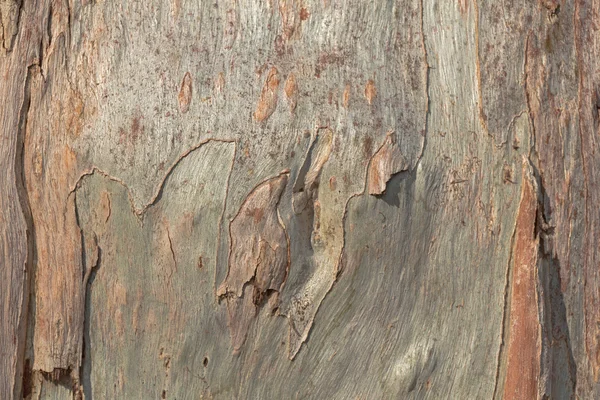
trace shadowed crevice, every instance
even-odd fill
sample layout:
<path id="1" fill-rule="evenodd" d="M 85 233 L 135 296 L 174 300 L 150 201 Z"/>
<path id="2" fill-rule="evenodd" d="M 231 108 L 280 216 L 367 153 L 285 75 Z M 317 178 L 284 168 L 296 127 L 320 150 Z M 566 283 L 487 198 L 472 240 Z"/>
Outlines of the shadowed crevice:
<path id="1" fill-rule="evenodd" d="M 547 194 L 539 171 L 534 164 L 533 169 L 538 181 L 538 185 L 540 192 L 540 201 L 536 224 L 536 234 L 540 236 L 538 278 L 541 285 L 541 290 L 543 297 L 541 306 L 544 308 L 542 326 L 544 342 L 542 350 L 545 354 L 544 362 L 546 366 L 549 379 L 545 395 L 549 398 L 565 399 L 572 398 L 575 394 L 577 379 L 577 366 L 574 358 L 567 317 L 566 307 L 562 290 L 561 267 L 560 261 L 554 254 L 554 227 L 549 224 L 550 218 L 547 210 L 551 210 L 550 200 Z"/>
<path id="2" fill-rule="evenodd" d="M 21 317 L 19 323 L 17 344 L 18 350 L 14 395 L 16 399 L 26 392 L 31 392 L 31 379 L 26 379 L 24 368 L 26 350 L 29 346 L 28 339 L 34 340 L 32 332 L 34 319 L 29 320 L 36 302 L 29 300 L 34 292 L 33 281 L 32 277 L 35 272 L 35 267 L 37 259 L 35 237 L 35 228 L 31 210 L 29 194 L 27 190 L 25 167 L 25 138 L 31 101 L 31 81 L 33 70 L 39 66 L 35 64 L 27 67 L 24 87 L 23 102 L 20 112 L 17 136 L 15 163 L 14 167 L 17 192 L 20 206 L 26 225 L 26 241 L 27 251 L 23 283 L 23 299 Z"/>
<path id="3" fill-rule="evenodd" d="M 90 400 L 93 398 L 92 393 L 92 381 L 91 377 L 92 371 L 92 355 L 91 326 L 92 304 L 91 293 L 92 295 L 92 286 L 101 262 L 102 252 L 101 248 L 98 245 L 97 252 L 97 260 L 95 264 L 92 268 L 85 287 L 84 319 L 82 349 L 82 357 L 80 371 L 80 378 L 84 397 L 86 400 Z"/>

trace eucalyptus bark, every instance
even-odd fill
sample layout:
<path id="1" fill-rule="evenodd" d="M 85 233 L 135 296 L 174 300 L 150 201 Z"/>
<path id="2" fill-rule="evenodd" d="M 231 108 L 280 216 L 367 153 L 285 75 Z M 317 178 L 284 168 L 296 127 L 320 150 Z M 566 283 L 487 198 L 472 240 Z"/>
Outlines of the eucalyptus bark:
<path id="1" fill-rule="evenodd" d="M 522 399 L 600 398 L 600 152 L 598 136 L 600 34 L 595 19 L 600 11 L 600 0 L 482 1 L 237 0 L 185 1 L 0 0 L 1 145 L 0 150 L 0 398 L 183 399 L 391 398 Z"/>

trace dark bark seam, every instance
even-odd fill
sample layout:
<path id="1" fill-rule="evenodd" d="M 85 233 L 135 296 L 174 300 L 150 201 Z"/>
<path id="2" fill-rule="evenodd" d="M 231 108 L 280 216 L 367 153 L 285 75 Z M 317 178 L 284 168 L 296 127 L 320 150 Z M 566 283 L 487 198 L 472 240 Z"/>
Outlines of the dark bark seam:
<path id="1" fill-rule="evenodd" d="M 431 105 L 430 86 L 431 80 L 430 73 L 432 68 L 429 63 L 429 59 L 426 42 L 425 43 L 424 20 L 424 0 L 421 0 L 420 5 L 421 12 L 420 17 L 421 21 L 421 39 L 423 50 L 425 62 L 425 85 L 426 106 L 425 123 L 421 151 L 415 163 L 415 166 L 421 159 L 425 151 L 426 146 L 427 142 L 427 135 L 429 130 L 429 126 L 431 111 Z"/>
<path id="2" fill-rule="evenodd" d="M 21 19 L 23 8 L 23 4 L 24 0 L 18 2 L 18 7 L 16 25 L 14 31 L 16 33 L 9 32 L 7 37 L 6 33 L 7 33 L 4 29 L 4 27 L 0 17 L 0 27 L 2 27 L 3 34 L 2 47 L 5 49 L 6 53 L 10 53 L 13 49 L 16 36 L 18 35 Z M 8 41 L 8 46 L 7 44 Z"/>
<path id="3" fill-rule="evenodd" d="M 33 293 L 33 279 L 31 279 L 34 272 L 36 255 L 35 228 L 31 211 L 29 194 L 27 188 L 25 169 L 25 138 L 30 107 L 31 99 L 31 85 L 32 69 L 39 67 L 36 63 L 27 67 L 26 75 L 24 85 L 23 101 L 20 111 L 17 133 L 17 153 L 15 156 L 15 166 L 14 168 L 16 184 L 20 207 L 26 224 L 26 238 L 27 254 L 24 269 L 23 292 L 23 303 L 21 306 L 21 316 L 19 320 L 19 325 L 23 325 L 18 329 L 21 340 L 18 340 L 18 346 L 23 348 L 18 350 L 16 375 L 15 380 L 14 395 L 16 399 L 21 396 L 23 391 L 31 391 L 31 388 L 25 388 L 21 387 L 21 382 L 17 383 L 19 378 L 23 376 L 23 372 L 25 353 L 27 345 L 28 331 L 31 328 L 28 323 L 30 308 L 30 294 Z"/>

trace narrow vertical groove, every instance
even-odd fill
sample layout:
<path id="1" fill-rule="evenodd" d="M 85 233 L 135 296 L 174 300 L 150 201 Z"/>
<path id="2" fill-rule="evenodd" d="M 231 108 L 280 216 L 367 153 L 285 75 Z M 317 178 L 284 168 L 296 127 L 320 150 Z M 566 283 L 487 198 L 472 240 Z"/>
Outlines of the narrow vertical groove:
<path id="1" fill-rule="evenodd" d="M 14 171 L 19 203 L 21 208 L 26 225 L 26 242 L 27 250 L 24 271 L 23 290 L 21 310 L 21 315 L 19 319 L 19 339 L 17 339 L 18 353 L 14 392 L 14 398 L 21 398 L 23 392 L 29 392 L 31 388 L 23 387 L 23 381 L 28 332 L 32 328 L 28 323 L 30 308 L 30 295 L 33 291 L 31 286 L 33 283 L 32 276 L 34 272 L 36 254 L 35 237 L 35 229 L 30 206 L 30 202 L 26 179 L 25 166 L 25 139 L 27 123 L 31 100 L 31 83 L 32 69 L 38 67 L 36 64 L 27 66 L 24 85 L 23 102 L 21 106 L 17 131 L 16 153 Z"/>
<path id="2" fill-rule="evenodd" d="M 429 57 L 425 38 L 424 23 L 424 0 L 421 0 L 420 5 L 420 12 L 421 38 L 425 62 L 425 85 L 426 107 L 425 123 L 422 146 L 421 151 L 417 159 L 417 163 L 415 165 L 420 161 L 425 151 L 426 146 L 427 142 L 427 136 L 429 128 L 431 109 L 430 84 L 430 75 L 431 67 L 429 63 Z"/>
<path id="3" fill-rule="evenodd" d="M 23 4 L 24 0 L 20 0 L 18 3 L 18 7 L 16 25 L 14 30 L 15 34 L 9 31 L 9 36 L 6 35 L 8 27 L 5 27 L 0 18 L 0 29 L 1 27 L 3 32 L 2 39 L 2 46 L 7 53 L 9 53 L 13 50 L 15 39 L 19 30 L 23 8 Z"/>
<path id="4" fill-rule="evenodd" d="M 479 11 L 478 0 L 473 0 L 474 9 L 475 15 L 475 42 L 476 64 L 477 89 L 478 97 L 478 110 L 479 118 L 481 126 L 485 133 L 490 134 L 488 130 L 487 122 L 485 113 L 483 107 L 482 87 L 481 80 L 480 50 L 479 45 Z"/>
<path id="5" fill-rule="evenodd" d="M 92 380 L 91 382 L 92 368 L 91 339 L 91 288 L 101 261 L 101 249 L 96 243 L 97 249 L 97 257 L 95 263 L 90 268 L 90 272 L 87 279 L 84 283 L 85 296 L 84 303 L 84 309 L 83 330 L 81 360 L 79 374 L 79 381 L 81 386 L 79 391 L 79 395 L 83 394 L 83 398 L 87 400 L 92 400 Z"/>
<path id="6" fill-rule="evenodd" d="M 77 192 L 72 193 L 75 196 L 74 203 L 76 221 L 81 237 L 81 255 L 83 275 L 82 278 L 82 286 L 84 303 L 83 306 L 83 324 L 81 342 L 81 356 L 77 379 L 77 386 L 74 390 L 74 400 L 84 399 L 88 400 L 92 399 L 91 386 L 91 342 L 90 335 L 91 315 L 90 311 L 91 307 L 91 286 L 95 278 L 100 262 L 101 250 L 98 244 L 97 235 L 93 233 L 94 256 L 91 265 L 87 265 L 89 259 L 87 254 L 86 243 L 84 236 L 84 232 L 81 226 L 79 210 L 77 204 Z"/>

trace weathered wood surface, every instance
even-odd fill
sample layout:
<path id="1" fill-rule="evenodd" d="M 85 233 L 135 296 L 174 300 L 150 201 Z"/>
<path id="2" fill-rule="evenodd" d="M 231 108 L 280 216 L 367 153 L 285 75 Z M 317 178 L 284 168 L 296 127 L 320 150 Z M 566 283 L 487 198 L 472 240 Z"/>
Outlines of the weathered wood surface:
<path id="1" fill-rule="evenodd" d="M 0 300 L 0 398 L 148 398 L 283 399 L 288 398 L 559 399 L 600 397 L 600 153 L 598 135 L 600 34 L 597 25 L 600 0 L 518 2 L 470 0 L 441 1 L 407 0 L 362 2 L 333 0 L 122 1 L 0 0 L 0 93 L 4 101 L 0 111 Z"/>

